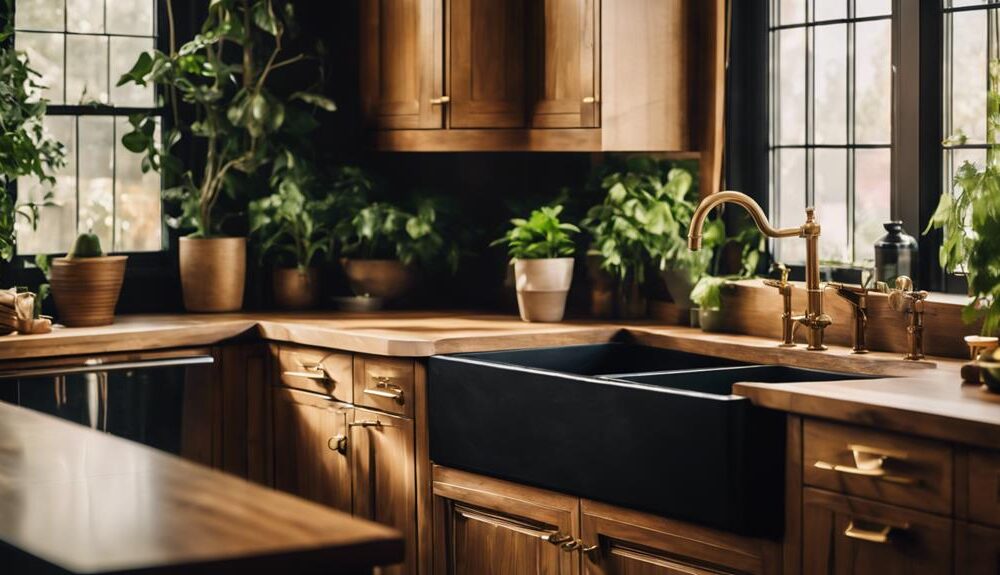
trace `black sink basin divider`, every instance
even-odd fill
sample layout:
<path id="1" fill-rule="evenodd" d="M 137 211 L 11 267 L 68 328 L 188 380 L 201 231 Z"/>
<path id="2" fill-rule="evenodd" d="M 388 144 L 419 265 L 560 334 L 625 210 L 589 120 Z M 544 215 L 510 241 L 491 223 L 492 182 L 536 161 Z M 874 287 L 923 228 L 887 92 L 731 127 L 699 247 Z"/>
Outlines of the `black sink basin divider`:
<path id="1" fill-rule="evenodd" d="M 429 412 L 431 457 L 434 463 L 745 534 L 778 537 L 782 531 L 785 434 L 785 416 L 780 413 L 755 407 L 745 398 L 729 394 L 733 376 L 739 381 L 755 380 L 753 368 L 740 368 L 738 362 L 666 350 L 619 344 L 437 356 L 429 359 Z"/>

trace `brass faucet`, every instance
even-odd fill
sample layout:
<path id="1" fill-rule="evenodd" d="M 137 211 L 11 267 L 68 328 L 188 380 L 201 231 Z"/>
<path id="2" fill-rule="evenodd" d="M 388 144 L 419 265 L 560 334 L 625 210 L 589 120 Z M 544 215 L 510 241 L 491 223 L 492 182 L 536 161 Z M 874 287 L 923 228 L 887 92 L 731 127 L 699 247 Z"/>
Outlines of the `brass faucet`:
<path id="1" fill-rule="evenodd" d="M 928 296 L 928 292 L 915 290 L 911 278 L 907 276 L 898 276 L 895 281 L 895 288 L 890 290 L 884 282 L 878 282 L 878 290 L 888 293 L 890 307 L 895 311 L 901 311 L 910 315 L 910 320 L 907 328 L 908 352 L 904 355 L 904 359 L 915 361 L 924 359 L 923 344 L 923 337 L 924 325 L 923 321 L 924 307 L 924 302 Z"/>
<path id="2" fill-rule="evenodd" d="M 776 229 L 772 227 L 760 206 L 750 197 L 742 193 L 734 191 L 722 191 L 710 195 L 703 199 L 692 216 L 688 237 L 690 250 L 697 250 L 701 248 L 703 227 L 710 210 L 724 203 L 733 203 L 744 207 L 762 233 L 771 238 L 799 237 L 806 239 L 806 263 L 807 309 L 805 315 L 793 318 L 800 324 L 808 327 L 807 340 L 809 350 L 819 351 L 827 349 L 824 343 L 824 329 L 832 323 L 829 315 L 823 313 L 823 291 L 820 285 L 819 258 L 818 242 L 821 229 L 815 218 L 814 208 L 810 207 L 806 208 L 806 222 L 801 226 L 797 227 Z"/>
<path id="3" fill-rule="evenodd" d="M 851 304 L 852 308 L 853 329 L 852 334 L 852 353 L 859 354 L 868 353 L 866 338 L 868 289 L 863 286 L 830 282 L 826 287 L 836 289 L 836 294 Z"/>
<path id="4" fill-rule="evenodd" d="M 782 264 L 778 264 L 781 274 L 781 281 L 772 279 L 764 280 L 765 285 L 776 288 L 783 299 L 783 312 L 781 316 L 782 322 L 782 340 L 781 347 L 794 347 L 794 319 L 792 313 L 792 290 L 793 286 L 788 281 L 789 269 Z"/>

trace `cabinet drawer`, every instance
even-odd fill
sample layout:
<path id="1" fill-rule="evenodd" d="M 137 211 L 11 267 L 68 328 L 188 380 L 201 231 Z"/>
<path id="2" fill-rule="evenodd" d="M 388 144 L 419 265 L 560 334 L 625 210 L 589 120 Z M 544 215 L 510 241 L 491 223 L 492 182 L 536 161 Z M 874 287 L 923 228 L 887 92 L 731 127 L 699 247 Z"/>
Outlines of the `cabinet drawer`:
<path id="1" fill-rule="evenodd" d="M 955 573 L 963 575 L 995 575 L 1000 573 L 1000 530 L 962 522 L 956 522 L 955 528 L 956 554 L 956 564 Z"/>
<path id="2" fill-rule="evenodd" d="M 969 454 L 968 473 L 969 508 L 968 512 L 969 518 L 975 521 L 1000 527 L 1000 453 L 974 451 Z"/>
<path id="3" fill-rule="evenodd" d="M 279 349 L 278 357 L 280 383 L 285 386 L 327 395 L 338 401 L 349 403 L 353 401 L 352 381 L 353 377 L 353 354 L 325 349 L 283 345 Z"/>
<path id="4" fill-rule="evenodd" d="M 952 573 L 952 521 L 938 516 L 810 488 L 803 489 L 803 573 L 816 574 L 831 573 L 873 574 L 916 573 L 927 575 Z"/>
<path id="5" fill-rule="evenodd" d="M 354 395 L 356 404 L 406 416 L 413 417 L 413 397 L 415 370 L 414 361 L 410 359 L 364 356 L 356 356 L 354 370 Z"/>
<path id="6" fill-rule="evenodd" d="M 803 480 L 805 484 L 851 495 L 855 495 L 917 509 L 948 515 L 952 512 L 953 490 L 953 452 L 950 446 L 942 443 L 861 428 L 807 419 L 804 424 Z"/>

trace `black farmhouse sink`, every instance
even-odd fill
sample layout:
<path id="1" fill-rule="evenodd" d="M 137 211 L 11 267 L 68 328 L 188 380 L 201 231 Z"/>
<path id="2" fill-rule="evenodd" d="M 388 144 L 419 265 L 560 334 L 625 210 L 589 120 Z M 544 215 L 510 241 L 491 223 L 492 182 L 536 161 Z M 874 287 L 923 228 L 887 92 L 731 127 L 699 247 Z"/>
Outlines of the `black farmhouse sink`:
<path id="1" fill-rule="evenodd" d="M 431 458 L 435 463 L 746 534 L 774 536 L 781 534 L 785 430 L 783 414 L 751 406 L 748 399 L 730 394 L 735 382 L 775 382 L 853 379 L 857 376 L 773 366 L 753 366 L 714 357 L 615 343 L 609 344 L 437 356 L 429 359 L 429 412 Z"/>

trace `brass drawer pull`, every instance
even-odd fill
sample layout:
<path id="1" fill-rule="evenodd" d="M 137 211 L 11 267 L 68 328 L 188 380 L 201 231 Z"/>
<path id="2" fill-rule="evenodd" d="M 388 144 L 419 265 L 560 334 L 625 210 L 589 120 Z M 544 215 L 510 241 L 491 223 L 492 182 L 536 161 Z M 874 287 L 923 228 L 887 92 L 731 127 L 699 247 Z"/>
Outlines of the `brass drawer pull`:
<path id="1" fill-rule="evenodd" d="M 348 423 L 349 427 L 360 427 L 364 428 L 373 427 L 381 427 L 382 425 L 381 420 L 375 419 L 377 420 L 363 420 L 363 421 Z"/>
<path id="2" fill-rule="evenodd" d="M 327 445 L 330 450 L 345 454 L 347 450 L 347 435 L 339 434 L 328 439 Z"/>
<path id="3" fill-rule="evenodd" d="M 449 96 L 442 96 L 440 97 L 431 99 L 430 102 L 433 105 L 442 105 L 447 104 L 451 101 Z"/>
<path id="4" fill-rule="evenodd" d="M 400 386 L 390 383 L 390 378 L 383 376 L 374 377 L 375 384 L 375 388 L 365 388 L 363 391 L 365 394 L 383 398 L 390 399 L 401 405 L 405 403 L 404 392 Z"/>
<path id="5" fill-rule="evenodd" d="M 583 104 L 589 104 L 596 103 L 596 98 L 592 96 L 587 96 L 582 99 Z"/>
<path id="6" fill-rule="evenodd" d="M 901 527 L 895 527 L 888 525 L 871 525 L 872 528 L 859 527 L 852 519 L 844 531 L 844 535 L 849 538 L 873 543 L 884 544 L 891 543 L 892 530 L 897 529 L 904 530 L 908 528 L 908 524 Z"/>
<path id="7" fill-rule="evenodd" d="M 297 377 L 320 381 L 332 380 L 321 362 L 316 364 L 302 364 L 303 371 L 284 371 L 282 375 L 286 376 Z"/>
<path id="8" fill-rule="evenodd" d="M 885 481 L 905 485 L 911 485 L 918 482 L 912 478 L 887 474 L 885 463 L 890 459 L 904 460 L 908 457 L 907 453 L 875 448 L 857 444 L 850 444 L 846 447 L 852 452 L 855 463 L 854 467 L 821 461 L 816 461 L 814 467 L 843 474 L 875 478 Z"/>
<path id="9" fill-rule="evenodd" d="M 562 545 L 566 543 L 574 541 L 574 538 L 570 535 L 565 535 L 558 531 L 553 533 L 540 536 L 540 540 L 550 543 L 554 545 Z"/>

